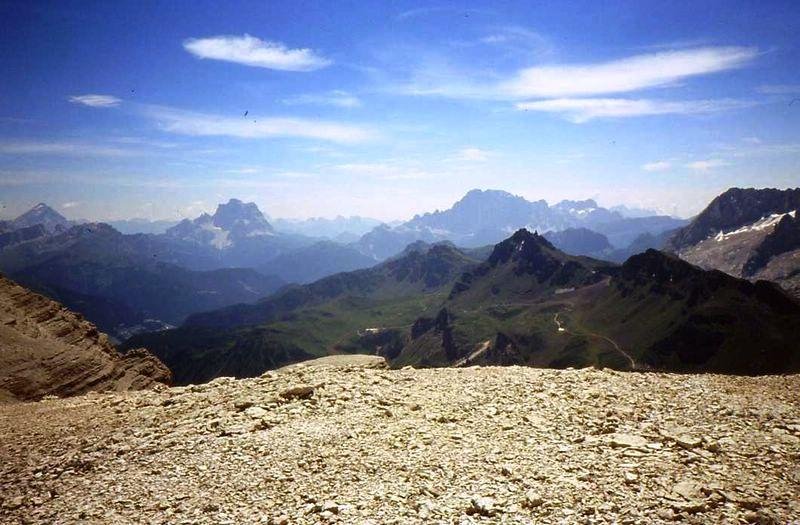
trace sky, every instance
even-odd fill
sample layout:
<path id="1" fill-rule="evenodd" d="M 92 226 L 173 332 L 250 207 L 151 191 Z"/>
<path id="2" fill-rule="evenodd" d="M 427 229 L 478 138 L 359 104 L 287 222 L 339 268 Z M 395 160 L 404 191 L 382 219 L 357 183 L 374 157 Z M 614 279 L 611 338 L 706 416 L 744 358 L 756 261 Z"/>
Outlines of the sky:
<path id="1" fill-rule="evenodd" d="M 800 179 L 800 1 L 512 1 L 472 2 L 422 1 L 239 2 L 63 1 L 0 1 L 0 217 L 12 217 L 42 200 L 72 219 L 109 220 L 135 217 L 175 220 L 200 214 L 233 197 L 255 202 L 270 217 L 361 215 L 389 221 L 449 207 L 471 188 L 500 189 L 534 200 L 595 199 L 603 206 L 623 204 L 686 217 L 698 212 L 715 196 L 730 187 L 796 187 Z"/>

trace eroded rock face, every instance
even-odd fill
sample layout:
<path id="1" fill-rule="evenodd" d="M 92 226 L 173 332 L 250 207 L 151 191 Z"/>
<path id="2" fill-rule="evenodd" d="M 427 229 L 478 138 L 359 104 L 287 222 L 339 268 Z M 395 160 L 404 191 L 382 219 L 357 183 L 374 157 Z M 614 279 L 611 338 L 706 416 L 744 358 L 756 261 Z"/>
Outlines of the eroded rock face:
<path id="1" fill-rule="evenodd" d="M 265 523 L 270 524 L 543 523 L 787 523 L 800 516 L 798 453 L 800 446 L 800 375 L 747 377 L 505 367 L 390 370 L 355 364 L 350 360 L 294 366 L 251 379 L 220 378 L 202 385 L 126 393 L 95 393 L 75 398 L 0 405 L 0 523 Z M 288 392 L 307 392 L 311 395 L 282 395 Z"/>
<path id="2" fill-rule="evenodd" d="M 155 357 L 144 349 L 133 350 L 123 355 L 118 353 L 108 341 L 108 337 L 81 316 L 68 310 L 58 303 L 36 294 L 0 275 L 0 399 L 36 399 L 46 395 L 66 396 L 84 393 L 91 390 L 126 390 L 146 388 L 159 384 L 170 384 L 171 372 Z"/>

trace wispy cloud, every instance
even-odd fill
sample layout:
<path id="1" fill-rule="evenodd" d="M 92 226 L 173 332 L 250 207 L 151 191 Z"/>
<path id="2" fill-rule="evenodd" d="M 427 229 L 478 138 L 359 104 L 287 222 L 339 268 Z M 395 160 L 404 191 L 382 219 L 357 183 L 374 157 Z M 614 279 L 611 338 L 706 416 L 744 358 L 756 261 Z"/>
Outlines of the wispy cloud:
<path id="1" fill-rule="evenodd" d="M 64 209 L 69 209 L 77 207 L 81 205 L 81 202 L 77 201 L 70 201 L 62 204 L 61 207 Z"/>
<path id="2" fill-rule="evenodd" d="M 11 155 L 41 155 L 87 157 L 118 157 L 135 155 L 137 152 L 120 148 L 90 143 L 62 141 L 10 141 L 0 143 L 0 154 Z"/>
<path id="3" fill-rule="evenodd" d="M 800 94 L 800 84 L 766 84 L 764 85 L 759 85 L 756 89 L 759 93 L 766 94 Z"/>
<path id="4" fill-rule="evenodd" d="M 68 100 L 73 103 L 90 107 L 101 108 L 114 107 L 120 105 L 121 99 L 110 95 L 88 94 L 84 95 L 69 96 Z"/>
<path id="5" fill-rule="evenodd" d="M 642 165 L 642 170 L 650 172 L 657 172 L 666 171 L 672 168 L 672 164 L 667 161 L 655 161 L 657 162 L 652 162 Z"/>
<path id="6" fill-rule="evenodd" d="M 500 88 L 514 98 L 550 98 L 584 96 L 631 92 L 649 88 L 669 86 L 690 77 L 709 74 L 745 66 L 756 58 L 759 50 L 749 47 L 704 47 L 700 48 L 644 54 L 607 62 L 591 64 L 540 66 L 523 69 L 516 74 L 514 78 L 501 84 Z"/>
<path id="7" fill-rule="evenodd" d="M 292 137 L 323 140 L 340 143 L 356 143 L 368 141 L 377 137 L 378 133 L 367 127 L 329 121 L 288 117 L 270 117 L 251 120 L 243 118 L 187 111 L 164 106 L 144 106 L 143 111 L 144 116 L 155 121 L 159 127 L 165 131 L 178 134 L 194 136 L 226 136 L 251 139 L 286 137 Z"/>
<path id="8" fill-rule="evenodd" d="M 699 160 L 691 162 L 685 165 L 687 168 L 694 171 L 707 171 L 718 168 L 723 167 L 730 165 L 730 163 L 726 161 L 719 159 L 708 159 L 706 160 Z"/>
<path id="9" fill-rule="evenodd" d="M 518 103 L 516 106 L 518 110 L 556 113 L 575 123 L 583 123 L 596 118 L 617 118 L 672 114 L 699 114 L 719 112 L 751 106 L 754 102 L 731 99 L 680 101 L 669 101 L 649 99 L 594 98 L 562 98 L 556 99 L 542 100 Z"/>
<path id="10" fill-rule="evenodd" d="M 305 48 L 290 49 L 280 42 L 266 41 L 246 34 L 242 36 L 227 35 L 204 38 L 191 38 L 184 41 L 183 46 L 187 51 L 201 59 L 210 59 L 231 62 L 249 66 L 288 71 L 311 71 L 323 68 L 332 64 L 331 60 L 319 56 L 315 51 Z"/>
<path id="11" fill-rule="evenodd" d="M 467 17 L 471 14 L 490 13 L 491 11 L 482 9 L 466 8 L 461 8 L 449 6 L 429 6 L 427 7 L 415 8 L 402 12 L 395 17 L 396 20 L 403 21 L 415 18 L 427 16 L 440 13 L 458 13 L 459 15 Z"/>
<path id="12" fill-rule="evenodd" d="M 475 99 L 509 101 L 521 101 L 535 99 L 560 99 L 636 92 L 647 89 L 671 87 L 690 78 L 743 67 L 753 62 L 759 54 L 758 49 L 751 47 L 704 47 L 640 54 L 616 60 L 596 63 L 546 65 L 519 69 L 507 76 L 494 71 L 458 68 L 440 59 L 424 61 L 411 69 L 406 79 L 395 83 L 395 90 L 405 94 L 435 96 L 458 99 Z M 488 35 L 488 43 L 504 41 L 506 35 Z"/>
<path id="13" fill-rule="evenodd" d="M 283 103 L 287 105 L 326 105 L 347 108 L 353 108 L 360 107 L 362 104 L 359 98 L 345 91 L 338 90 L 335 90 L 324 93 L 310 94 L 303 94 L 283 99 Z"/>

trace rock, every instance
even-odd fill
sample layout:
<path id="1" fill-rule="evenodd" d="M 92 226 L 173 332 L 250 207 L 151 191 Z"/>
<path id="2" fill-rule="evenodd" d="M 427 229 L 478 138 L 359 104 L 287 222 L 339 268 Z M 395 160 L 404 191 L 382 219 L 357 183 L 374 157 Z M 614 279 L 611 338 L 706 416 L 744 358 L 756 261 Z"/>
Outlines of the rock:
<path id="1" fill-rule="evenodd" d="M 338 514 L 340 509 L 339 510 L 339 505 L 335 502 L 330 500 L 326 500 L 321 506 L 321 512 L 328 512 L 332 514 Z"/>
<path id="2" fill-rule="evenodd" d="M 682 497 L 687 500 L 693 500 L 701 495 L 702 487 L 701 485 L 693 481 L 683 481 L 676 484 L 672 488 L 672 492 Z"/>
<path id="3" fill-rule="evenodd" d="M 541 495 L 537 492 L 533 490 L 526 491 L 524 502 L 522 503 L 523 507 L 531 509 L 538 508 L 544 504 L 544 500 Z"/>
<path id="4" fill-rule="evenodd" d="M 699 447 L 702 443 L 702 441 L 699 437 L 684 434 L 675 437 L 675 442 L 682 447 L 686 449 L 691 449 Z"/>
<path id="5" fill-rule="evenodd" d="M 10 510 L 14 510 L 19 508 L 23 506 L 25 502 L 23 496 L 17 496 L 8 499 L 3 502 L 3 508 Z"/>
<path id="6" fill-rule="evenodd" d="M 302 385 L 289 388 L 284 390 L 280 393 L 280 397 L 284 399 L 290 400 L 297 399 L 308 399 L 312 397 L 315 390 L 313 386 L 306 385 Z"/>
<path id="7" fill-rule="evenodd" d="M 254 406 L 254 402 L 250 400 L 238 400 L 234 402 L 234 408 L 239 411 L 244 411 Z"/>
<path id="8" fill-rule="evenodd" d="M 36 403 L 0 403 L 0 523 L 51 523 L 302 524 L 509 523 L 564 523 L 636 525 L 640 523 L 745 523 L 791 523 L 800 509 L 795 497 L 798 450 L 782 441 L 783 431 L 800 422 L 800 374 L 756 377 L 577 370 L 571 372 L 522 367 L 432 368 L 398 371 L 328 365 L 277 372 L 274 378 L 231 379 L 161 392 L 115 392 Z M 309 401 L 285 402 L 279 393 L 297 385 L 317 385 Z M 686 452 L 671 436 L 704 436 L 700 446 Z M 713 454 L 706 449 L 710 438 L 721 443 L 725 453 Z M 178 401 L 167 409 L 158 405 L 167 397 Z M 514 430 L 503 431 L 504 421 L 514 422 Z M 390 419 L 381 415 L 387 407 L 395 414 Z"/>
<path id="9" fill-rule="evenodd" d="M 628 471 L 627 470 L 624 474 L 624 478 L 626 483 L 631 484 L 636 483 L 638 480 L 638 475 L 632 472 Z"/>
<path id="10" fill-rule="evenodd" d="M 648 442 L 645 438 L 637 435 L 617 433 L 612 435 L 609 440 L 612 447 L 617 448 L 625 448 L 629 447 L 634 448 L 642 448 L 647 446 Z"/>
<path id="11" fill-rule="evenodd" d="M 471 500 L 471 504 L 467 511 L 468 514 L 474 514 L 487 517 L 493 516 L 497 513 L 497 509 L 495 507 L 495 503 L 493 499 L 488 497 L 476 497 Z"/>
<path id="12" fill-rule="evenodd" d="M 673 509 L 677 512 L 684 512 L 692 514 L 703 512 L 707 510 L 707 506 L 705 502 L 701 500 L 693 500 L 693 501 L 673 503 Z"/>
<path id="13" fill-rule="evenodd" d="M 267 415 L 269 412 L 261 407 L 255 406 L 251 406 L 245 410 L 245 414 L 250 417 L 254 419 L 260 419 Z"/>

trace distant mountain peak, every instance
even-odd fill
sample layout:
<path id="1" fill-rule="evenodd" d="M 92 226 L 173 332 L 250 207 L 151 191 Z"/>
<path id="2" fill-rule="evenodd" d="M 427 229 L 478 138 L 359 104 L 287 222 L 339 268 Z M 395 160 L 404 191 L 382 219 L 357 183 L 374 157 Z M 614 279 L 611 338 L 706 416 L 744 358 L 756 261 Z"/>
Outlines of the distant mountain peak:
<path id="1" fill-rule="evenodd" d="M 259 209 L 255 203 L 245 203 L 241 200 L 232 198 L 226 204 L 219 204 L 216 211 L 213 216 L 213 224 L 218 227 L 230 232 L 236 236 L 253 236 L 258 235 L 273 234 L 274 230 Z"/>
<path id="2" fill-rule="evenodd" d="M 46 204 L 40 202 L 28 211 L 19 216 L 13 222 L 14 229 L 33 226 L 40 224 L 49 232 L 52 233 L 69 227 L 70 223 L 67 219 Z"/>
<path id="3" fill-rule="evenodd" d="M 583 200 L 563 200 L 552 207 L 558 209 L 562 209 L 567 210 L 571 209 L 580 210 L 591 209 L 595 209 L 599 207 L 596 201 L 592 199 L 587 199 Z"/>

